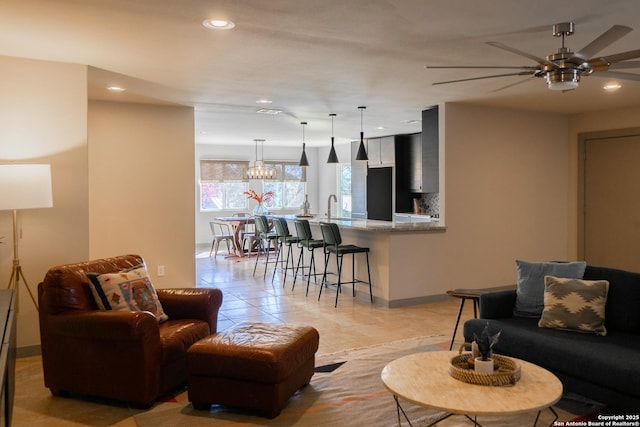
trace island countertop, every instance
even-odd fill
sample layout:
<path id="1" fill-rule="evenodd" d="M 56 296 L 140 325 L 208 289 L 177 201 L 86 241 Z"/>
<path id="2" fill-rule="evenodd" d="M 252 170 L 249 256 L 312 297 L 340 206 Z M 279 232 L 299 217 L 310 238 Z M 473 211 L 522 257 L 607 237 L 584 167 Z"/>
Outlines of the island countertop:
<path id="1" fill-rule="evenodd" d="M 295 215 L 286 215 L 282 216 L 288 220 L 303 219 L 309 220 L 310 224 L 318 224 L 321 222 L 327 222 L 336 223 L 340 228 L 366 231 L 373 232 L 443 232 L 447 229 L 436 220 L 425 222 L 407 222 L 385 221 L 366 219 L 344 218 L 309 217 L 299 217 Z"/>

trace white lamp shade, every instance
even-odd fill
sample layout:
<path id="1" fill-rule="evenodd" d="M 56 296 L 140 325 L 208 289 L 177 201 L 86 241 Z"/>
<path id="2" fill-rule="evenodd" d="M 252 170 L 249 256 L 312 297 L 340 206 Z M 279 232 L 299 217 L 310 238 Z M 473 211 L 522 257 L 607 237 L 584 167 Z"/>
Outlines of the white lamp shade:
<path id="1" fill-rule="evenodd" d="M 49 208 L 53 206 L 52 199 L 52 190 L 50 164 L 5 164 L 0 166 L 0 210 L 16 210 L 36 208 Z"/>

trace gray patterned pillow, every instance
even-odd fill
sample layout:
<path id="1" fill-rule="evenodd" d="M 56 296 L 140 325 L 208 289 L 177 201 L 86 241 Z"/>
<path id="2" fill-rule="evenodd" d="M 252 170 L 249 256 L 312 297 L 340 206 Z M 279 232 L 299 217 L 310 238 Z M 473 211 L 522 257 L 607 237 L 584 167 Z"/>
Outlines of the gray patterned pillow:
<path id="1" fill-rule="evenodd" d="M 607 334 L 605 326 L 605 311 L 609 282 L 605 280 L 597 280 L 591 281 L 587 280 L 560 278 L 545 275 L 544 308 L 538 326 L 542 327 L 593 333 L 603 336 Z"/>

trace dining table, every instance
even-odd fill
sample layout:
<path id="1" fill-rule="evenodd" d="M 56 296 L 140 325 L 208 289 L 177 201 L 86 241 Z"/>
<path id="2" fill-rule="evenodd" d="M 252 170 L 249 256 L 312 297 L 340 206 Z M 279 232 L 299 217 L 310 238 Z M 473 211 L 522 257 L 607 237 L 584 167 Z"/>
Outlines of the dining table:
<path id="1" fill-rule="evenodd" d="M 233 242 L 236 254 L 241 257 L 245 254 L 245 249 L 244 251 L 241 233 L 246 229 L 247 224 L 255 224 L 254 216 L 226 216 L 224 217 L 217 217 L 213 218 L 214 221 L 223 224 L 227 225 L 231 227 L 233 238 Z"/>

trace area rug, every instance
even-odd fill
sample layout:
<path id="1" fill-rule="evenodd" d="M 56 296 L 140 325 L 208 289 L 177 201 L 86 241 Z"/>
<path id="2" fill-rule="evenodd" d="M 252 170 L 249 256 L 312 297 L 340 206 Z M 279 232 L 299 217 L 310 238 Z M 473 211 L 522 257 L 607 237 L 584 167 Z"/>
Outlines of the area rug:
<path id="1" fill-rule="evenodd" d="M 394 426 L 398 424 L 396 408 L 392 395 L 386 390 L 380 378 L 380 373 L 385 365 L 395 359 L 412 353 L 448 349 L 448 342 L 444 341 L 445 336 L 417 338 L 316 357 L 317 370 L 309 385 L 295 394 L 277 418 L 269 419 L 213 405 L 210 411 L 196 411 L 188 401 L 186 392 L 180 394 L 172 401 L 159 404 L 149 411 L 135 415 L 135 421 L 139 427 L 212 426 L 273 426 L 278 427 L 301 426 Z M 480 424 L 505 427 L 517 425 L 533 425 L 537 412 L 513 416 L 491 417 L 477 417 Z M 403 407 L 414 426 L 427 426 L 445 414 L 403 402 Z M 468 426 L 473 424 L 463 416 L 453 416 L 437 424 L 443 427 Z M 564 410 L 561 403 L 554 408 L 559 416 L 559 421 L 567 421 L 584 414 Z M 550 410 L 542 411 L 538 425 L 550 425 L 554 418 Z"/>

